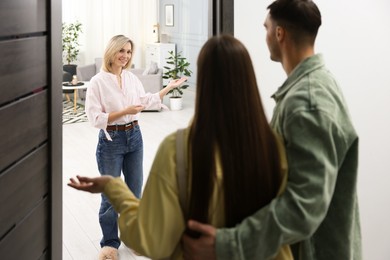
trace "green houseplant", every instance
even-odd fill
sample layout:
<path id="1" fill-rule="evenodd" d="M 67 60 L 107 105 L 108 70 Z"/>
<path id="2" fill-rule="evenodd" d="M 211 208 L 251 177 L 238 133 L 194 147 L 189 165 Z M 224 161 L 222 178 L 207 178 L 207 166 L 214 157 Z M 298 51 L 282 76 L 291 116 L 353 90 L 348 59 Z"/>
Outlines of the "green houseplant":
<path id="1" fill-rule="evenodd" d="M 82 24 L 77 21 L 73 23 L 62 23 L 62 54 L 64 63 L 67 62 L 63 66 L 63 75 L 62 82 L 71 82 L 73 78 L 77 73 L 77 65 L 70 63 L 77 61 L 77 57 L 79 53 L 79 37 L 82 31 Z M 72 90 L 64 90 L 63 93 L 65 94 L 69 94 L 73 92 Z M 77 77 L 76 80 L 77 83 Z"/>
<path id="2" fill-rule="evenodd" d="M 185 57 L 183 57 L 181 52 L 177 53 L 177 54 L 172 51 L 168 51 L 169 55 L 166 59 L 169 66 L 164 66 L 165 71 L 164 69 L 163 77 L 164 79 L 173 80 L 178 79 L 184 76 L 190 77 L 192 75 L 192 71 L 189 68 L 190 64 Z M 183 94 L 183 89 L 187 89 L 190 85 L 186 84 L 173 89 L 168 92 L 168 94 L 171 94 L 171 98 L 180 98 Z"/>
<path id="3" fill-rule="evenodd" d="M 73 62 L 77 61 L 77 57 L 79 53 L 79 45 L 80 47 L 79 39 L 80 35 L 82 32 L 82 24 L 77 21 L 73 23 L 63 23 L 62 26 L 62 44 L 63 56 L 64 62 L 65 60 L 68 65 Z"/>

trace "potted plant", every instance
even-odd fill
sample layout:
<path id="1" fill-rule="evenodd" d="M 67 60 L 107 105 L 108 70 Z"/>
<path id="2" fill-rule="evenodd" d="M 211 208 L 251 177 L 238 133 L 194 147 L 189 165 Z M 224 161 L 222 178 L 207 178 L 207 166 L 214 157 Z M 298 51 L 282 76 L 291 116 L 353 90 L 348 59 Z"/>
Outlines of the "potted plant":
<path id="1" fill-rule="evenodd" d="M 79 37 L 82 31 L 82 24 L 77 21 L 73 23 L 62 23 L 62 40 L 63 60 L 65 61 L 63 66 L 63 70 L 71 74 L 71 76 L 76 75 L 76 69 L 77 65 L 71 63 L 76 61 L 79 53 L 79 48 L 80 44 L 79 41 Z"/>
<path id="2" fill-rule="evenodd" d="M 169 55 L 166 59 L 169 66 L 164 66 L 165 71 L 163 74 L 163 79 L 173 80 L 178 79 L 184 76 L 190 77 L 192 75 L 192 71 L 189 68 L 190 64 L 185 57 L 183 57 L 181 52 L 177 53 L 177 54 L 172 51 L 168 51 Z M 187 83 L 186 85 L 182 85 L 169 91 L 168 94 L 171 94 L 170 100 L 170 104 L 171 110 L 180 110 L 182 107 L 182 101 L 183 89 L 190 87 Z"/>

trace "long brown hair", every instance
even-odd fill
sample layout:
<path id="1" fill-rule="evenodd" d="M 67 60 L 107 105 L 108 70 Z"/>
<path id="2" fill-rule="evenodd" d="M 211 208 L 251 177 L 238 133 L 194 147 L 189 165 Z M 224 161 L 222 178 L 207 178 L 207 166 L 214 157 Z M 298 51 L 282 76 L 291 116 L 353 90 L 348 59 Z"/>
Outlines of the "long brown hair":
<path id="1" fill-rule="evenodd" d="M 192 188 L 189 206 L 189 217 L 203 222 L 209 222 L 209 204 L 215 180 L 216 155 L 218 152 L 223 173 L 223 182 L 226 226 L 230 228 L 271 201 L 277 194 L 281 182 L 279 154 L 275 137 L 266 118 L 259 93 L 253 66 L 248 52 L 242 43 L 232 36 L 226 35 L 211 37 L 201 49 L 198 59 L 197 88 L 196 93 L 195 114 L 190 133 L 190 145 L 192 160 Z"/>

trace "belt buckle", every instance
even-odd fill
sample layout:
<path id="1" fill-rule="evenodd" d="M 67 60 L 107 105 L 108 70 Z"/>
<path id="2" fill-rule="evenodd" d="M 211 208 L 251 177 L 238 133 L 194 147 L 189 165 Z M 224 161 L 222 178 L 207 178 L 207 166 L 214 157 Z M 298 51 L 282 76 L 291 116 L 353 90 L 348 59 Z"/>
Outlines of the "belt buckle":
<path id="1" fill-rule="evenodd" d="M 132 122 L 125 124 L 125 128 L 131 127 L 133 124 L 133 122 Z"/>

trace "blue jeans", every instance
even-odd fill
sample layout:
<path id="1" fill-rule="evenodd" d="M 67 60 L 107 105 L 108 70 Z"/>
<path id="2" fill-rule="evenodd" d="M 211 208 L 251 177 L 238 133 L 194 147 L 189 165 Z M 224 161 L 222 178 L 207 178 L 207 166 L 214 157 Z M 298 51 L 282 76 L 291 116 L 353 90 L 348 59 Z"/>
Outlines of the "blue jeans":
<path id="1" fill-rule="evenodd" d="M 100 130 L 98 143 L 96 153 L 98 168 L 101 175 L 110 175 L 114 177 L 119 177 L 122 170 L 125 182 L 137 198 L 140 198 L 143 181 L 143 143 L 142 136 L 139 125 L 135 125 L 134 128 L 124 131 L 108 131 L 112 141 L 109 141 L 106 137 L 103 130 Z M 118 236 L 118 227 L 117 223 L 118 215 L 113 208 L 106 196 L 103 193 L 101 203 L 99 214 L 99 220 L 103 235 L 103 237 L 100 243 L 101 247 L 106 246 L 110 246 L 118 249 L 121 243 Z"/>

